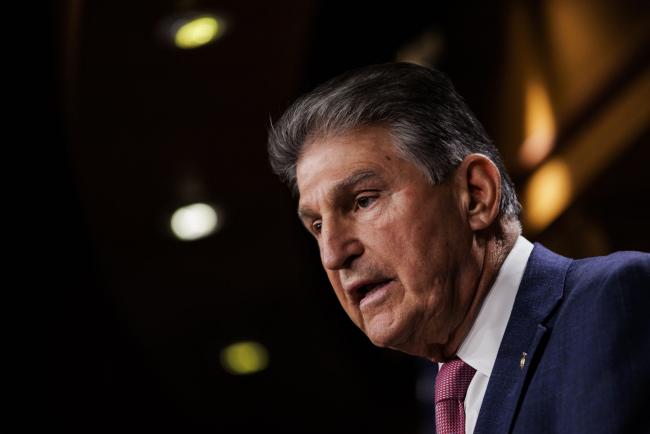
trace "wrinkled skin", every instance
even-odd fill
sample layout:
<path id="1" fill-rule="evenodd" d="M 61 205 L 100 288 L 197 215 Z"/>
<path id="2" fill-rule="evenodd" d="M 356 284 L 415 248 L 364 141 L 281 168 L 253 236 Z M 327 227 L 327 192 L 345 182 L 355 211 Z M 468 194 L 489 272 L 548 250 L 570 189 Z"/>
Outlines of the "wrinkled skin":
<path id="1" fill-rule="evenodd" d="M 389 131 L 382 127 L 372 126 L 337 136 L 316 138 L 306 144 L 297 164 L 297 182 L 300 195 L 299 214 L 303 223 L 317 240 L 324 269 L 343 308 L 352 320 L 374 344 L 441 361 L 452 357 L 468 331 L 508 249 L 493 249 L 493 241 L 482 236 L 496 221 L 500 185 L 496 168 L 487 158 L 477 154 L 468 157 L 446 182 L 434 186 L 419 167 L 403 157 L 394 146 Z M 354 287 L 364 283 L 380 286 L 370 293 Z"/>

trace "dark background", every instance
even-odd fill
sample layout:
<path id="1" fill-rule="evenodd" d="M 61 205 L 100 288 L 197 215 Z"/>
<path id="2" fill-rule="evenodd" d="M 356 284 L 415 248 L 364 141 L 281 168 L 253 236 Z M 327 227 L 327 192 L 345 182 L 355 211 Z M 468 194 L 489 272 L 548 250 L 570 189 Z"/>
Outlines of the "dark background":
<path id="1" fill-rule="evenodd" d="M 24 133 L 36 142 L 43 163 L 29 188 L 41 211 L 34 216 L 37 241 L 26 250 L 30 261 L 23 279 L 33 285 L 34 312 L 23 317 L 26 330 L 33 324 L 44 351 L 32 360 L 46 393 L 28 393 L 28 399 L 44 404 L 30 418 L 66 432 L 121 432 L 132 429 L 147 432 L 350 432 L 403 433 L 426 432 L 433 417 L 432 405 L 421 399 L 428 362 L 373 347 L 345 316 L 320 268 L 318 252 L 296 218 L 294 200 L 268 169 L 265 146 L 269 118 L 276 119 L 294 98 L 330 77 L 355 66 L 395 60 L 398 53 L 423 34 L 435 34 L 440 45 L 430 53 L 431 63 L 447 73 L 501 147 L 518 186 L 525 185 L 533 170 L 514 165 L 517 144 L 522 141 L 518 109 L 511 96 L 521 71 L 511 66 L 522 54 L 507 47 L 522 34 L 512 34 L 511 13 L 522 2 L 389 2 L 295 1 L 277 2 L 95 2 L 73 1 L 51 3 L 44 19 L 43 55 L 36 60 L 41 78 L 34 85 L 41 98 L 29 107 L 30 129 Z M 648 250 L 648 125 L 646 121 L 549 227 L 529 237 L 570 256 L 585 256 L 625 249 Z M 612 62 L 577 108 L 559 110 L 556 153 L 568 148 L 579 131 L 589 130 L 634 80 L 648 75 L 647 36 L 648 12 L 642 2 L 601 2 L 577 6 L 578 16 L 596 7 L 604 35 L 626 27 L 630 35 L 613 48 Z M 217 42 L 194 50 L 178 50 L 165 43 L 158 30 L 166 18 L 193 10 L 214 12 L 228 17 L 229 31 Z M 226 222 L 217 234 L 195 242 L 177 242 L 166 225 L 174 208 L 196 201 L 216 203 Z M 226 345 L 241 340 L 257 340 L 269 350 L 270 366 L 251 376 L 231 376 L 220 366 L 219 353 Z M 563 90 L 551 69 L 552 44 L 545 45 L 543 2 L 531 2 L 522 7 L 537 28 L 541 64 L 559 108 Z M 568 73 L 589 76 L 589 70 Z"/>

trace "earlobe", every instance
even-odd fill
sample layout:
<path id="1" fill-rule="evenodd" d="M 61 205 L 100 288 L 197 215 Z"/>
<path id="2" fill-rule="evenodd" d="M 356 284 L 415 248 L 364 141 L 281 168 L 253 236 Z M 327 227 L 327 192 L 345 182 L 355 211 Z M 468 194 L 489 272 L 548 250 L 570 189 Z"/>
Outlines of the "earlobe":
<path id="1" fill-rule="evenodd" d="M 462 162 L 460 168 L 462 171 L 465 185 L 468 197 L 467 207 L 466 211 L 469 224 L 472 230 L 477 231 L 485 229 L 492 225 L 499 215 L 499 211 L 501 191 L 501 178 L 497 167 L 489 158 L 481 154 L 469 154 Z"/>

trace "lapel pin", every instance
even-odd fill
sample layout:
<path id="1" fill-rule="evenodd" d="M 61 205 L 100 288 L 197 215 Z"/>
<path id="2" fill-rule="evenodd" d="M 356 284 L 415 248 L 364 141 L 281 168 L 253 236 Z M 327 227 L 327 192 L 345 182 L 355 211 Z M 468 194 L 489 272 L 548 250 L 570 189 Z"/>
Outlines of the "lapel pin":
<path id="1" fill-rule="evenodd" d="M 526 352 L 522 352 L 521 357 L 519 363 L 520 370 L 521 369 L 525 368 L 523 367 L 525 366 L 527 353 Z"/>

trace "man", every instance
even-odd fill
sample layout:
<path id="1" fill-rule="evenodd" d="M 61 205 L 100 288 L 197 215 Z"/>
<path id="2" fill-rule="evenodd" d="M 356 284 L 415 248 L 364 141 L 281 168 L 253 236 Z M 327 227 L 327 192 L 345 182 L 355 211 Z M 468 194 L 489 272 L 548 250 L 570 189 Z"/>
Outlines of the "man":
<path id="1" fill-rule="evenodd" d="M 299 194 L 299 217 L 318 242 L 322 263 L 343 309 L 375 345 L 409 353 L 442 364 L 436 380 L 435 415 L 438 433 L 628 432 L 650 427 L 643 413 L 650 380 L 650 255 L 630 252 L 578 261 L 568 260 L 522 238 L 519 221 L 520 205 L 500 157 L 481 126 L 442 73 L 411 64 L 398 63 L 366 67 L 338 76 L 296 101 L 269 132 L 269 156 L 273 170 Z"/>

